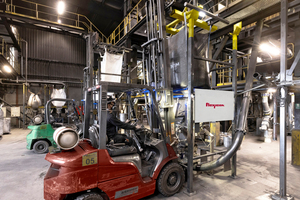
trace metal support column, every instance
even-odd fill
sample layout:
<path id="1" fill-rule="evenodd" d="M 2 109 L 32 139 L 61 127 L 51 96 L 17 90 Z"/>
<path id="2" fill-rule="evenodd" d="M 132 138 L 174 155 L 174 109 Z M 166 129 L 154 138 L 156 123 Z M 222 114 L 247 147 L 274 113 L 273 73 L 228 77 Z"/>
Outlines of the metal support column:
<path id="1" fill-rule="evenodd" d="M 233 64 L 232 83 L 232 89 L 234 92 L 234 118 L 232 122 L 232 143 L 234 143 L 235 135 L 236 137 L 235 130 L 236 132 L 237 113 L 237 103 L 236 105 L 237 99 L 236 101 L 237 95 L 237 69 L 238 65 L 237 60 L 237 48 L 238 40 L 237 38 L 242 28 L 242 23 L 240 22 L 236 24 L 235 23 L 232 35 L 232 47 L 233 51 L 232 54 L 233 58 L 232 60 Z M 231 174 L 232 178 L 235 178 L 236 176 L 236 163 L 237 157 L 235 153 L 232 158 L 232 163 Z"/>
<path id="2" fill-rule="evenodd" d="M 233 49 L 232 56 L 233 54 L 233 58 L 232 61 L 234 65 L 233 67 L 232 84 L 232 89 L 234 92 L 234 118 L 232 122 L 232 140 L 234 140 L 235 136 L 236 125 L 237 119 L 237 108 L 236 104 L 237 90 L 237 49 Z M 236 177 L 236 162 L 237 158 L 236 153 L 232 158 L 231 177 L 234 178 Z"/>
<path id="3" fill-rule="evenodd" d="M 107 91 L 108 89 L 106 85 L 101 85 L 101 86 L 98 91 L 98 95 L 99 101 L 98 106 L 98 122 L 100 127 L 99 129 L 99 133 L 101 133 L 105 132 L 107 124 Z M 106 149 L 106 134 L 99 134 L 99 149 Z"/>
<path id="4" fill-rule="evenodd" d="M 166 36 L 166 25 L 165 16 L 164 5 L 165 1 L 161 0 L 157 0 L 157 12 L 158 18 L 159 32 L 158 34 L 159 40 L 157 40 L 158 44 L 158 63 L 160 66 L 160 71 L 158 68 L 158 81 L 159 83 L 161 77 L 161 86 L 163 88 L 164 88 L 163 92 L 168 105 L 165 105 L 164 112 L 165 123 L 166 135 L 170 138 L 170 142 L 172 140 L 171 136 L 172 134 L 172 130 L 175 130 L 174 126 L 175 118 L 172 105 L 173 103 L 173 95 L 171 86 L 171 82 L 170 63 L 169 57 L 168 42 Z M 162 73 L 160 78 L 159 73 Z"/>
<path id="5" fill-rule="evenodd" d="M 171 79 L 170 66 L 169 53 L 168 46 L 168 42 L 166 38 L 166 27 L 165 16 L 164 5 L 165 1 L 161 0 L 158 0 L 157 3 L 158 24 L 159 26 L 159 39 L 162 39 L 162 41 L 160 41 L 158 40 L 159 47 L 158 47 L 160 52 L 162 52 L 159 55 L 159 62 L 161 65 L 161 69 L 162 85 L 160 85 L 164 88 L 170 88 L 171 86 Z"/>
<path id="6" fill-rule="evenodd" d="M 191 196 L 192 195 L 196 193 L 193 189 L 193 153 L 194 143 L 193 122 L 193 115 L 192 100 L 193 86 L 192 82 L 193 78 L 193 72 L 192 74 L 193 68 L 193 52 L 194 30 L 194 20 L 191 16 L 191 18 L 189 18 L 189 28 L 187 46 L 187 69 L 189 73 L 188 74 L 188 91 L 187 112 L 187 131 L 188 153 L 187 174 L 187 195 Z M 185 18 L 187 17 L 184 14 Z"/>
<path id="7" fill-rule="evenodd" d="M 280 197 L 286 197 L 286 103 L 287 89 L 286 87 L 282 87 L 281 89 L 280 87 L 280 192 Z M 281 3 L 281 48 L 280 69 L 280 82 L 282 83 L 286 81 L 287 58 L 287 52 L 286 48 L 287 44 L 287 24 L 288 26 L 287 18 L 287 14 L 288 10 L 287 5 L 288 1 L 286 0 L 282 0 Z"/>
<path id="8" fill-rule="evenodd" d="M 293 197 L 289 197 L 287 196 L 286 187 L 286 107 L 287 89 L 284 85 L 279 88 L 280 100 L 280 156 L 280 183 L 279 194 L 273 195 L 272 198 L 275 199 L 293 199 Z M 288 22 L 287 24 L 288 1 L 286 0 L 281 0 L 281 12 L 280 16 L 281 20 L 281 45 L 280 72 L 280 83 L 284 84 L 286 80 L 287 58 L 287 30 Z"/>
<path id="9" fill-rule="evenodd" d="M 274 98 L 273 113 L 273 135 L 272 137 L 274 141 L 277 141 L 277 122 L 278 124 L 277 119 L 277 96 L 278 92 L 277 92 L 275 93 L 274 94 Z"/>

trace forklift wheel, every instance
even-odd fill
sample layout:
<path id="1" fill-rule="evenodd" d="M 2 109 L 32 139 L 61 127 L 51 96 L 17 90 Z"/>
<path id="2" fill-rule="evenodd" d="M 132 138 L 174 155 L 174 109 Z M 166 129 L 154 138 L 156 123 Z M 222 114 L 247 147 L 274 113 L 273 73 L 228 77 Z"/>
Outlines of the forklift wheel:
<path id="1" fill-rule="evenodd" d="M 34 152 L 39 154 L 46 153 L 48 152 L 48 148 L 49 146 L 48 142 L 43 140 L 40 140 L 34 143 L 33 148 Z"/>
<path id="2" fill-rule="evenodd" d="M 165 196 L 171 196 L 178 192 L 182 187 L 185 180 L 185 175 L 182 167 L 177 163 L 170 163 L 166 165 L 161 172 L 157 180 L 157 188 L 160 193 Z"/>
<path id="3" fill-rule="evenodd" d="M 75 200 L 103 200 L 102 196 L 100 194 L 94 193 L 87 193 L 83 194 L 77 197 Z"/>

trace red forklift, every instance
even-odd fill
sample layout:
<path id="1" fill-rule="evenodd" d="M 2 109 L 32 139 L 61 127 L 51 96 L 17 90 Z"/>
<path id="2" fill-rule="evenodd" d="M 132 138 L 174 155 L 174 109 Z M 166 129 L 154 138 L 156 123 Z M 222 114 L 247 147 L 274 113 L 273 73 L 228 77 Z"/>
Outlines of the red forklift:
<path id="1" fill-rule="evenodd" d="M 164 196 L 171 196 L 180 191 L 185 180 L 185 174 L 183 168 L 177 161 L 177 156 L 174 150 L 166 141 L 166 135 L 162 121 L 159 112 L 152 87 L 142 85 L 134 84 L 99 82 L 99 84 L 85 91 L 85 97 L 86 101 L 85 108 L 83 138 L 81 138 L 77 146 L 68 150 L 63 149 L 51 151 L 46 155 L 45 159 L 51 163 L 51 165 L 44 179 L 44 199 L 49 200 L 74 199 L 79 200 L 128 199 L 140 199 L 154 193 L 156 189 Z M 122 143 L 114 143 L 111 141 L 107 141 L 106 133 L 107 113 L 107 92 L 121 93 L 125 92 L 130 97 L 132 91 L 136 91 L 144 93 L 146 107 L 148 107 L 148 113 L 150 129 L 143 129 L 133 132 L 132 135 L 136 145 L 132 146 L 127 146 Z M 95 94 L 98 95 L 97 122 L 90 126 L 91 116 L 87 113 L 91 108 L 91 97 Z"/>

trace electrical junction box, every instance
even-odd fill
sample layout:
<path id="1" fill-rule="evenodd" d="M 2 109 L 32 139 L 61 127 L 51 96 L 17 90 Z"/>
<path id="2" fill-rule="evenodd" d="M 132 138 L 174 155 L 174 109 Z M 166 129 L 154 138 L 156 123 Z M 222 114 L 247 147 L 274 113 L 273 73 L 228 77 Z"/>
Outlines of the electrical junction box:
<path id="1" fill-rule="evenodd" d="M 207 90 L 204 89 L 195 89 L 195 110 L 194 108 L 195 123 L 206 122 L 218 121 L 222 121 L 233 120 L 234 118 L 234 92 L 232 91 Z"/>
<path id="2" fill-rule="evenodd" d="M 20 107 L 11 107 L 11 117 L 20 117 Z"/>

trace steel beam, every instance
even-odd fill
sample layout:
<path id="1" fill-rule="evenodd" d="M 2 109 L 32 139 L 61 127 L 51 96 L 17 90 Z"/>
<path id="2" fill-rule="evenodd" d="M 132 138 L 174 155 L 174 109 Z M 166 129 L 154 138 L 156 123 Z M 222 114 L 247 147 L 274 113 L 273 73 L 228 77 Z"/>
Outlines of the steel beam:
<path id="1" fill-rule="evenodd" d="M 6 17 L 1 17 L 2 19 L 2 21 L 7 31 L 13 42 L 14 47 L 19 51 L 17 52 L 21 52 L 21 49 L 19 44 L 13 32 L 12 31 L 12 30 L 8 22 Z"/>
<path id="2" fill-rule="evenodd" d="M 193 5 L 186 2 L 185 1 L 184 6 L 198 11 L 204 12 L 207 16 L 211 17 L 216 20 L 220 21 L 226 24 L 227 24 L 231 23 L 229 21 L 217 16 L 217 15 L 214 14 L 199 7 Z"/>
<path id="3" fill-rule="evenodd" d="M 249 16 L 241 20 L 235 21 L 237 22 L 233 22 L 233 24 L 238 22 L 238 21 L 242 21 L 243 26 L 246 26 L 250 24 L 265 18 L 280 11 L 280 6 L 281 8 L 280 2 L 279 2 L 275 4 L 258 12 L 254 15 Z M 233 27 L 231 26 L 227 26 L 223 28 L 216 31 L 211 34 L 211 40 L 213 40 L 220 37 L 221 36 L 233 31 Z M 300 0 L 297 0 L 293 1 L 288 4 L 288 8 L 291 8 L 295 6 L 300 4 Z"/>
<path id="4" fill-rule="evenodd" d="M 227 34 L 223 39 L 219 46 L 219 47 L 215 53 L 214 54 L 212 59 L 214 60 L 218 60 L 217 59 L 225 46 L 229 38 L 229 37 Z M 214 63 L 210 63 L 209 66 L 209 71 L 211 71 L 215 65 Z"/>
<path id="5" fill-rule="evenodd" d="M 200 57 L 198 56 L 194 56 L 194 59 L 208 61 L 208 62 L 217 63 L 225 65 L 233 66 L 233 64 L 232 63 L 224 62 L 220 61 L 207 58 Z"/>

